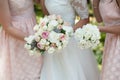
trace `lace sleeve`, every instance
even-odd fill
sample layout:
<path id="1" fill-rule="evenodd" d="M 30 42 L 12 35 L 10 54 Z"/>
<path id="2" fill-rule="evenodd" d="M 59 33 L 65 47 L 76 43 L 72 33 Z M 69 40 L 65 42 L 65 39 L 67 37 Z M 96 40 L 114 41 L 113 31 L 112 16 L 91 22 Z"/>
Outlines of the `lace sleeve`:
<path id="1" fill-rule="evenodd" d="M 71 3 L 73 7 L 77 14 L 78 15 L 82 18 L 80 19 L 83 19 L 88 18 L 89 14 L 88 11 L 87 0 L 71 0 Z"/>

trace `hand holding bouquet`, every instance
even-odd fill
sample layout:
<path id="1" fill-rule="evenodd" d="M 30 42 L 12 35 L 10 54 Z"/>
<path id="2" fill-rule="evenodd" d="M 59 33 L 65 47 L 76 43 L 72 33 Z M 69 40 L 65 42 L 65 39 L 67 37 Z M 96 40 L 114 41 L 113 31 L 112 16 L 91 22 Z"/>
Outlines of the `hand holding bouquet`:
<path id="1" fill-rule="evenodd" d="M 100 33 L 98 28 L 97 27 L 97 26 L 89 24 L 86 25 L 85 24 L 82 28 L 78 28 L 75 32 L 75 37 L 78 42 L 78 44 L 81 49 L 92 48 L 96 47 L 99 43 L 100 37 Z"/>
<path id="2" fill-rule="evenodd" d="M 73 34 L 73 30 L 72 27 L 71 27 L 67 25 L 65 25 L 66 23 L 60 16 L 54 15 L 48 15 L 50 16 L 46 16 L 41 20 L 39 21 L 41 22 L 34 27 L 35 33 L 35 34 L 25 38 L 26 44 L 25 43 L 25 48 L 29 50 L 32 55 L 33 53 L 33 55 L 37 53 L 42 54 L 46 53 L 44 52 L 50 53 L 54 53 L 55 51 L 63 49 L 68 43 L 69 39 L 72 35 Z"/>

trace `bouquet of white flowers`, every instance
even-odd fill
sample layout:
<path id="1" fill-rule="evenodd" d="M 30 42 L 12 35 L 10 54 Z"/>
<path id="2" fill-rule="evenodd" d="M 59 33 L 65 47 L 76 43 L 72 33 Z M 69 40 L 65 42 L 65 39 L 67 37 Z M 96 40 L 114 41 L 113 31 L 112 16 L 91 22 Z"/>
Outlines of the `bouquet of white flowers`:
<path id="1" fill-rule="evenodd" d="M 41 22 L 34 27 L 35 33 L 35 34 L 25 38 L 26 44 L 25 43 L 25 48 L 29 50 L 32 55 L 33 53 L 33 55 L 37 53 L 42 54 L 44 54 L 46 52 L 50 53 L 54 53 L 55 51 L 63 49 L 68 43 L 70 37 L 72 36 L 73 32 L 73 28 L 67 25 L 65 25 L 66 23 L 60 16 L 54 15 L 48 15 L 50 16 L 46 16 L 41 20 L 39 21 Z"/>
<path id="2" fill-rule="evenodd" d="M 88 25 L 85 25 L 81 28 L 79 28 L 76 30 L 74 36 L 75 34 L 75 38 L 78 42 L 78 44 L 81 49 L 92 48 L 96 47 L 99 43 L 100 41 L 99 42 L 100 38 L 100 33 L 98 28 L 97 27 L 97 26 L 90 24 L 86 24 Z"/>

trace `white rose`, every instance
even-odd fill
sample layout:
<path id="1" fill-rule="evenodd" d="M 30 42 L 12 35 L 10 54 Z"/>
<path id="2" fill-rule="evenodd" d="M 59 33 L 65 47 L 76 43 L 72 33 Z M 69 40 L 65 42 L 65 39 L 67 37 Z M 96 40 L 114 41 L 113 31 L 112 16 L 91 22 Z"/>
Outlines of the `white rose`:
<path id="1" fill-rule="evenodd" d="M 41 28 L 38 30 L 38 34 L 41 34 L 44 30 Z"/>
<path id="2" fill-rule="evenodd" d="M 24 47 L 29 50 L 31 49 L 31 45 L 25 44 Z"/>
<path id="3" fill-rule="evenodd" d="M 58 50 L 61 50 L 62 48 L 62 46 L 58 46 Z"/>
<path id="4" fill-rule="evenodd" d="M 54 47 L 50 47 L 48 50 L 48 54 L 49 52 L 50 54 L 55 52 L 55 48 Z"/>
<path id="5" fill-rule="evenodd" d="M 90 39 L 91 38 L 91 34 L 88 32 L 86 32 L 85 35 L 84 35 L 86 40 Z"/>
<path id="6" fill-rule="evenodd" d="M 35 55 L 36 57 L 41 55 L 40 51 L 36 48 L 34 48 L 34 49 L 29 51 L 29 53 L 31 56 Z"/>
<path id="7" fill-rule="evenodd" d="M 92 35 L 91 40 L 95 41 L 97 38 L 98 37 L 93 36 Z"/>
<path id="8" fill-rule="evenodd" d="M 41 38 L 39 36 L 35 36 L 36 43 L 37 42 L 39 42 Z"/>
<path id="9" fill-rule="evenodd" d="M 43 26 L 43 30 L 47 30 L 48 27 L 47 26 Z"/>
<path id="10" fill-rule="evenodd" d="M 63 46 L 64 47 L 66 47 L 68 43 L 68 40 L 64 40 L 63 42 L 62 40 Z"/>
<path id="11" fill-rule="evenodd" d="M 29 43 L 30 45 L 35 38 L 36 37 L 32 35 L 28 37 L 25 37 L 24 40 L 27 41 L 28 45 Z"/>
<path id="12" fill-rule="evenodd" d="M 75 33 L 75 37 L 77 40 L 84 37 L 82 36 L 84 35 L 78 34 L 80 33 Z"/>
<path id="13" fill-rule="evenodd" d="M 46 44 L 47 45 L 49 45 L 51 43 L 47 41 Z"/>
<path id="14" fill-rule="evenodd" d="M 40 56 L 41 55 L 40 51 L 36 48 L 35 47 L 32 51 L 32 55 Z M 33 54 L 33 52 L 34 52 L 34 53 Z"/>
<path id="15" fill-rule="evenodd" d="M 39 29 L 39 25 L 35 25 L 33 29 L 34 31 L 38 31 Z"/>
<path id="16" fill-rule="evenodd" d="M 35 50 L 35 55 L 37 56 L 41 56 L 42 53 L 38 50 Z"/>
<path id="17" fill-rule="evenodd" d="M 56 43 L 59 39 L 59 35 L 55 32 L 53 31 L 49 34 L 49 38 L 50 42 Z"/>
<path id="18" fill-rule="evenodd" d="M 77 39 L 82 39 L 84 35 L 84 33 L 81 28 L 78 28 L 75 32 L 74 34 L 76 39 L 79 40 Z"/>
<path id="19" fill-rule="evenodd" d="M 64 26 L 62 27 L 63 29 L 64 30 L 66 31 L 66 34 L 71 35 L 73 34 L 73 28 L 70 26 Z"/>
<path id="20" fill-rule="evenodd" d="M 62 19 L 58 19 L 58 21 L 60 24 L 64 22 Z"/>
<path id="21" fill-rule="evenodd" d="M 59 23 L 55 20 L 51 20 L 48 25 L 49 26 L 54 26 L 54 27 L 58 25 Z"/>
<path id="22" fill-rule="evenodd" d="M 48 26 L 47 30 L 50 31 L 52 31 L 54 28 L 54 26 L 48 25 Z"/>
<path id="23" fill-rule="evenodd" d="M 38 36 L 42 34 L 43 30 L 40 28 L 35 34 L 35 36 Z"/>
<path id="24" fill-rule="evenodd" d="M 80 33 L 78 32 L 82 31 L 82 28 L 79 28 L 75 30 L 76 33 Z"/>
<path id="25" fill-rule="evenodd" d="M 44 17 L 42 20 L 42 21 L 47 23 L 48 21 L 49 23 L 49 18 L 48 17 Z"/>
<path id="26" fill-rule="evenodd" d="M 58 19 L 56 18 L 58 17 L 54 14 L 47 17 L 52 20 Z"/>
<path id="27" fill-rule="evenodd" d="M 46 45 L 45 50 L 47 50 L 51 47 L 49 46 L 47 46 Z"/>
<path id="28" fill-rule="evenodd" d="M 56 43 L 57 46 L 61 46 L 61 44 L 59 41 L 57 42 Z"/>
<path id="29" fill-rule="evenodd" d="M 45 45 L 47 43 L 46 39 L 41 39 L 40 42 L 40 44 Z"/>

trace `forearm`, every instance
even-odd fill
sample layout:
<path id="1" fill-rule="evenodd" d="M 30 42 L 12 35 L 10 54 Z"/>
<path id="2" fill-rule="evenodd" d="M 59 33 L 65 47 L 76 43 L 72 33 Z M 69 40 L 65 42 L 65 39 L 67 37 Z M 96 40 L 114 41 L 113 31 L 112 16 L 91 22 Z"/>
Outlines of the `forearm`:
<path id="1" fill-rule="evenodd" d="M 24 41 L 24 38 L 28 35 L 19 30 L 13 27 L 7 27 L 9 28 L 5 29 L 6 34 L 7 34 L 19 40 Z"/>
<path id="2" fill-rule="evenodd" d="M 98 7 L 99 5 L 100 0 L 93 0 L 93 7 Z"/>
<path id="3" fill-rule="evenodd" d="M 44 14 L 45 15 L 49 15 L 49 13 L 46 8 L 45 4 L 45 0 L 40 0 L 40 3 L 42 10 Z"/>
<path id="4" fill-rule="evenodd" d="M 93 0 L 93 9 L 95 17 L 97 21 L 98 22 L 102 22 L 102 18 L 100 14 L 99 8 L 99 4 L 100 0 Z"/>
<path id="5" fill-rule="evenodd" d="M 78 27 L 79 28 L 88 23 L 89 23 L 89 18 L 84 19 L 80 20 L 75 24 L 74 29 L 75 31 Z"/>
<path id="6" fill-rule="evenodd" d="M 6 19 L 4 20 L 3 18 L 0 22 L 5 32 L 6 33 L 11 36 L 17 39 L 24 41 L 24 37 L 27 36 L 25 33 L 16 28 L 12 26 L 11 22 L 9 21 L 9 17 L 7 21 Z"/>
<path id="7" fill-rule="evenodd" d="M 9 5 L 8 2 L 10 1 L 6 0 L 0 0 L 0 12 L 1 10 L 0 15 L 0 23 L 7 34 L 18 39 L 23 40 L 25 39 L 22 37 L 26 36 L 24 33 L 17 29 L 13 27 L 12 28 L 12 24 L 11 20 L 12 22 L 11 18 L 11 14 L 9 9 Z"/>
<path id="8" fill-rule="evenodd" d="M 98 27 L 101 33 L 102 32 L 109 33 L 116 34 L 120 35 L 120 25 L 114 25 L 116 26 L 111 26 L 107 27 L 109 26 L 103 27 L 99 26 L 101 27 Z"/>

